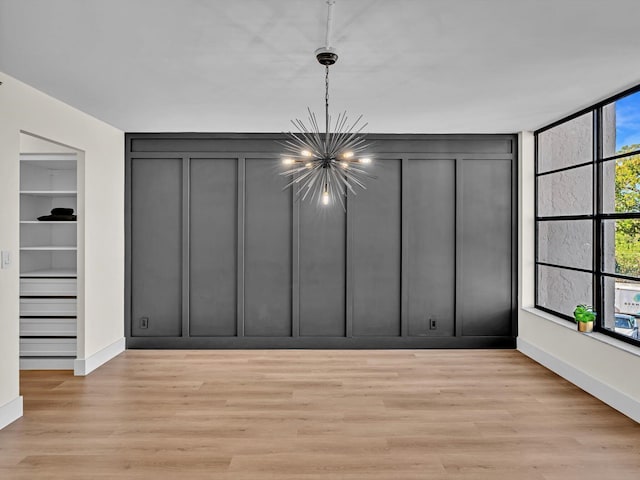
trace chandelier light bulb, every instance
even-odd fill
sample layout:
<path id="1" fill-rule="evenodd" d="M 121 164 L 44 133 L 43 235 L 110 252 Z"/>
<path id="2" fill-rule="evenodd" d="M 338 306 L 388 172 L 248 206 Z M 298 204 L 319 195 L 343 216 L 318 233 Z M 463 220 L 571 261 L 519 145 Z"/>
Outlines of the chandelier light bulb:
<path id="1" fill-rule="evenodd" d="M 329 193 L 325 188 L 325 190 L 322 195 L 322 201 L 323 205 L 328 205 L 329 203 Z"/>
<path id="2" fill-rule="evenodd" d="M 312 153 L 308 150 L 302 150 L 301 153 L 301 155 L 307 157 L 311 157 L 312 155 Z"/>
<path id="3" fill-rule="evenodd" d="M 313 168 L 313 163 L 311 162 L 309 162 L 305 164 L 306 168 L 310 169 Z"/>
<path id="4" fill-rule="evenodd" d="M 348 159 L 353 157 L 354 156 L 354 152 L 352 151 L 348 151 L 344 153 L 343 154 L 343 158 Z"/>
<path id="5" fill-rule="evenodd" d="M 371 158 L 365 157 L 366 158 L 362 158 L 358 161 L 363 164 L 370 164 L 371 162 Z"/>
<path id="6" fill-rule="evenodd" d="M 291 165 L 295 163 L 294 159 L 287 157 L 282 159 L 282 163 L 285 165 Z"/>
<path id="7" fill-rule="evenodd" d="M 348 162 L 344 161 L 340 162 L 340 164 L 344 169 L 345 167 L 345 169 L 349 167 L 349 166 Z"/>

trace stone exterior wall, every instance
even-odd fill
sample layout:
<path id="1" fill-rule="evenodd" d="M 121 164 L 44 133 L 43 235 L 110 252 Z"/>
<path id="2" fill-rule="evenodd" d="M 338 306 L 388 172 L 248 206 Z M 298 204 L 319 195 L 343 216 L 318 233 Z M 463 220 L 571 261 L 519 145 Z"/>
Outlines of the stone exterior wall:
<path id="1" fill-rule="evenodd" d="M 542 133 L 538 137 L 538 172 L 544 172 L 590 161 L 592 157 L 592 113 L 587 113 Z"/>
<path id="2" fill-rule="evenodd" d="M 590 112 L 542 133 L 538 137 L 538 169 L 540 173 L 591 161 L 593 157 L 593 117 Z M 591 214 L 593 202 L 593 182 L 591 165 L 539 177 L 538 184 L 538 215 L 546 216 Z M 592 269 L 593 234 L 591 221 L 539 222 L 538 261 L 586 269 Z M 576 305 L 580 303 L 592 304 L 592 275 L 567 270 L 539 266 L 538 271 L 538 304 L 571 316 Z M 615 105 L 603 108 L 603 122 L 608 126 L 602 130 L 608 133 L 604 139 L 604 150 L 610 152 L 615 150 Z M 604 233 L 607 250 L 605 257 L 614 260 L 614 224 L 608 224 Z M 615 162 L 607 162 L 603 166 L 603 181 L 613 185 L 615 174 Z M 608 189 L 610 198 L 602 198 L 604 210 L 613 211 L 615 200 L 614 189 Z M 606 326 L 613 329 L 613 309 L 609 306 L 610 313 L 604 316 Z M 614 290 L 605 293 L 607 298 L 614 298 Z M 609 281 L 606 288 L 613 289 L 613 284 Z"/>

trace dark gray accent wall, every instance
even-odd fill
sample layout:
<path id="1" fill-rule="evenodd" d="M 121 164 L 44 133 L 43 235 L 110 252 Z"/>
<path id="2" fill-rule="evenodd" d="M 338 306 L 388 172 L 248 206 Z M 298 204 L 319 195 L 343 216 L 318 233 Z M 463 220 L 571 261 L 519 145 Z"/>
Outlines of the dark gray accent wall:
<path id="1" fill-rule="evenodd" d="M 277 175 L 279 164 L 278 159 L 246 159 L 245 190 L 245 224 L 244 315 L 244 335 L 249 336 L 278 337 L 289 337 L 292 333 L 292 200 L 290 191 L 283 191 L 287 179 Z"/>
<path id="2" fill-rule="evenodd" d="M 511 259 L 504 253 L 510 250 L 511 242 L 511 194 L 504 186 L 512 177 L 512 164 L 507 160 L 470 159 L 462 161 L 460 202 L 461 212 L 459 216 L 460 233 L 459 238 L 460 252 L 459 256 L 461 289 L 458 293 L 459 317 L 463 335 L 507 335 L 511 333 L 510 323 L 511 313 L 509 306 L 511 298 L 509 290 L 512 280 L 512 268 Z"/>
<path id="3" fill-rule="evenodd" d="M 379 159 L 369 171 L 379 179 L 369 181 L 365 191 L 358 191 L 358 195 L 349 198 L 348 218 L 351 233 L 349 245 L 352 293 L 353 297 L 353 336 L 368 336 L 372 335 L 396 337 L 401 335 L 401 228 L 402 224 L 401 191 L 401 160 L 393 159 Z"/>
<path id="4" fill-rule="evenodd" d="M 456 260 L 455 256 L 456 236 L 455 220 L 456 216 L 456 159 L 438 159 L 434 160 L 412 159 L 407 164 L 407 216 L 412 219 L 407 228 L 407 253 L 409 257 L 407 264 L 408 318 L 409 326 L 407 334 L 417 336 L 455 336 L 455 272 Z M 430 329 L 431 320 L 436 321 L 436 329 Z"/>
<path id="5" fill-rule="evenodd" d="M 189 210 L 190 214 L 189 243 L 189 331 L 191 336 L 227 336 L 236 334 L 237 280 L 237 166 L 237 159 L 210 159 L 198 158 L 190 160 Z"/>
<path id="6" fill-rule="evenodd" d="M 288 183 L 281 173 L 279 138 L 277 134 L 126 134 L 126 299 L 126 331 L 128 348 L 514 348 L 516 332 L 516 137 L 512 135 L 369 135 L 375 142 L 375 161 L 370 170 L 379 178 L 367 182 L 367 190 L 348 195 L 346 212 L 338 205 L 327 208 L 313 203 L 295 201 L 295 190 L 282 188 Z"/>
<path id="7" fill-rule="evenodd" d="M 130 256 L 132 263 L 131 293 L 132 317 L 140 320 L 132 326 L 131 334 L 138 336 L 181 336 L 182 319 L 182 159 L 162 158 L 147 158 L 137 160 L 131 164 L 131 181 L 136 188 L 131 191 L 131 220 L 135 227 L 131 232 L 131 243 Z M 153 318 L 149 328 L 140 328 L 142 318 Z"/>
<path id="8" fill-rule="evenodd" d="M 312 336 L 345 337 L 346 331 L 346 215 L 341 207 L 321 209 L 317 202 L 307 203 L 299 203 L 299 334 L 303 336 Z"/>

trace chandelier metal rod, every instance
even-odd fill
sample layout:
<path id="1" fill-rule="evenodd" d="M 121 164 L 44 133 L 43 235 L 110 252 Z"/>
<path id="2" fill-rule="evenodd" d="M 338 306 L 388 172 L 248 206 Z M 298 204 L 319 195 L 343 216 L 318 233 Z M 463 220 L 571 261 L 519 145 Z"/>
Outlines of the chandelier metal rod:
<path id="1" fill-rule="evenodd" d="M 324 144 L 325 148 L 325 152 L 328 153 L 327 149 L 328 145 L 329 127 L 329 65 L 326 65 L 325 68 L 325 139 Z"/>
<path id="2" fill-rule="evenodd" d="M 327 16 L 327 24 L 325 40 L 325 48 L 331 48 L 331 37 L 333 25 L 333 8 L 336 0 L 327 0 L 328 9 Z"/>

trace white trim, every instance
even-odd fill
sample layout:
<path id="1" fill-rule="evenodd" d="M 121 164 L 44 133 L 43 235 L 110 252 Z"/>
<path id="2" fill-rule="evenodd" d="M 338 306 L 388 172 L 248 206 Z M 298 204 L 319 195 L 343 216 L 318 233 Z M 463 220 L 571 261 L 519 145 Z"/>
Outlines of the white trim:
<path id="1" fill-rule="evenodd" d="M 522 310 L 526 312 L 539 317 L 557 325 L 575 331 L 577 328 L 575 324 L 556 316 L 544 311 L 537 309 L 534 307 L 522 307 Z"/>
<path id="2" fill-rule="evenodd" d="M 608 345 L 633 355 L 640 357 L 640 347 L 622 341 L 610 336 L 597 332 L 590 333 L 581 333 L 591 339 Z M 576 327 L 575 324 L 533 307 L 524 307 L 521 309 L 531 314 L 549 321 L 559 326 L 575 331 Z"/>
<path id="3" fill-rule="evenodd" d="M 125 337 L 119 339 L 115 342 L 99 351 L 88 358 L 84 359 L 76 359 L 74 362 L 74 375 L 79 376 L 87 375 L 116 356 L 125 351 L 126 346 L 125 343 Z"/>
<path id="4" fill-rule="evenodd" d="M 624 393 L 597 379 L 530 343 L 519 338 L 517 340 L 517 350 L 564 378 L 595 397 L 639 423 L 640 423 L 640 403 L 636 400 Z"/>
<path id="5" fill-rule="evenodd" d="M 0 407 L 0 430 L 7 426 L 18 419 L 23 416 L 23 396 L 19 396 Z"/>
<path id="6" fill-rule="evenodd" d="M 20 161 L 77 161 L 77 153 L 20 153 Z M 53 143 L 57 143 L 49 140 L 45 140 Z M 27 134 L 27 135 L 34 136 L 34 135 Z"/>

